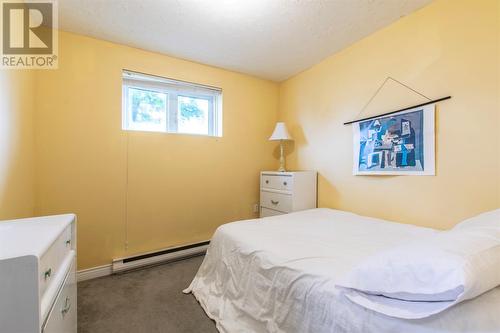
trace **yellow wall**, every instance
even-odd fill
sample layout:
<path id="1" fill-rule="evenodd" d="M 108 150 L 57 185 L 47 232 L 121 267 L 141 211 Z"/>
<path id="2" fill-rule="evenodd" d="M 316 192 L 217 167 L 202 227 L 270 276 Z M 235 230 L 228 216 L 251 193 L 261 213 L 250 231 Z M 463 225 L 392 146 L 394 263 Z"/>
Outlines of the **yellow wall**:
<path id="1" fill-rule="evenodd" d="M 29 71 L 22 71 L 0 70 L 0 220 L 32 216 L 34 212 L 34 141 L 33 116 L 33 105 L 34 73 Z"/>
<path id="2" fill-rule="evenodd" d="M 251 205 L 258 202 L 258 171 L 274 166 L 275 161 L 272 156 L 274 144 L 267 141 L 277 118 L 278 84 L 241 74 L 73 34 L 62 32 L 59 36 L 59 70 L 40 71 L 36 78 L 36 156 L 37 162 L 36 215 L 72 212 L 78 214 L 79 269 L 110 263 L 111 259 L 140 252 L 209 239 L 217 226 L 230 221 L 254 217 Z M 219 87 L 223 89 L 223 138 L 171 134 L 136 132 L 121 131 L 121 72 L 123 68 L 147 73 Z"/>
<path id="3" fill-rule="evenodd" d="M 319 205 L 408 223 L 445 228 L 468 216 L 500 206 L 500 153 L 500 148 L 499 21 L 500 9 L 497 1 L 462 1 L 440 0 L 320 62 L 310 69 L 280 84 L 212 67 L 64 32 L 60 33 L 59 70 L 0 72 L 0 218 L 6 218 L 74 212 L 78 215 L 79 269 L 108 264 L 114 258 L 170 246 L 208 239 L 217 226 L 229 221 L 253 217 L 252 204 L 258 202 L 258 172 L 263 169 L 274 169 L 278 165 L 276 144 L 266 141 L 278 117 L 287 122 L 296 140 L 289 148 L 288 167 L 292 169 L 313 169 L 319 172 Z M 387 76 L 395 77 L 431 97 L 453 95 L 453 99 L 441 104 L 437 113 L 437 175 L 433 177 L 380 177 L 352 176 L 352 128 L 341 124 L 355 117 L 374 91 Z M 121 131 L 121 72 L 123 68 L 220 87 L 224 93 L 224 138 L 140 132 Z M 392 85 L 393 91 L 384 91 L 367 112 L 376 113 L 415 101 L 414 97 Z"/>
<path id="4" fill-rule="evenodd" d="M 498 1 L 443 0 L 437 1 L 321 62 L 310 69 L 284 82 L 280 87 L 279 118 L 289 124 L 296 139 L 292 152 L 288 158 L 288 165 L 294 169 L 314 169 L 319 171 L 319 205 L 402 222 L 439 228 L 450 227 L 461 219 L 489 209 L 500 207 L 500 155 L 496 153 L 500 151 L 499 120 L 499 66 L 500 58 L 498 42 L 499 24 Z M 352 128 L 341 123 L 354 119 L 376 89 L 388 75 L 406 83 L 433 98 L 452 95 L 452 99 L 440 104 L 436 119 L 436 176 L 417 177 L 391 176 L 352 176 Z M 379 102 L 379 113 L 391 110 L 382 108 L 384 104 Z"/>

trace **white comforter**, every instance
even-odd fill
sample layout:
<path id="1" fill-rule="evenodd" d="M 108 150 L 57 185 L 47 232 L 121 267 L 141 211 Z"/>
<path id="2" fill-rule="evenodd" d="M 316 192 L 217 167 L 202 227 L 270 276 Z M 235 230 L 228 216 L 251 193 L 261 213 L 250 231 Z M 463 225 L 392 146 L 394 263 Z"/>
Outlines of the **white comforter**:
<path id="1" fill-rule="evenodd" d="M 457 305 L 438 315 L 419 320 L 409 320 L 390 318 L 363 308 L 349 301 L 335 285 L 336 280 L 358 262 L 376 251 L 408 241 L 415 236 L 435 232 L 430 229 L 384 221 L 328 209 L 315 209 L 280 216 L 230 223 L 219 227 L 213 237 L 205 259 L 192 283 L 185 291 L 193 293 L 210 318 L 214 319 L 220 332 L 288 332 L 312 333 L 331 332 L 396 333 L 429 332 L 500 332 L 500 286 L 477 298 Z"/>

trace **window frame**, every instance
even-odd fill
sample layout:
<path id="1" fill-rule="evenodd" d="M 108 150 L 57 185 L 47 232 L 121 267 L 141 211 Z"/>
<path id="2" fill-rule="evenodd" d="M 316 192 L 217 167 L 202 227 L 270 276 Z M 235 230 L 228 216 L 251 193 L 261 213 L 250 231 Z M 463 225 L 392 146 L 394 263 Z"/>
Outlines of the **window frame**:
<path id="1" fill-rule="evenodd" d="M 216 137 L 222 137 L 222 89 L 220 88 L 198 84 L 140 73 L 127 70 L 122 70 L 122 130 L 129 131 L 135 131 L 154 132 L 172 134 L 194 135 Z M 132 119 L 129 119 L 132 114 L 129 101 L 129 88 L 166 94 L 167 98 L 166 113 L 166 124 L 164 129 L 160 130 L 150 130 L 131 128 Z M 178 119 L 180 111 L 180 105 L 179 96 L 189 98 L 208 100 L 208 129 L 207 133 L 199 133 L 179 132 L 179 126 Z"/>

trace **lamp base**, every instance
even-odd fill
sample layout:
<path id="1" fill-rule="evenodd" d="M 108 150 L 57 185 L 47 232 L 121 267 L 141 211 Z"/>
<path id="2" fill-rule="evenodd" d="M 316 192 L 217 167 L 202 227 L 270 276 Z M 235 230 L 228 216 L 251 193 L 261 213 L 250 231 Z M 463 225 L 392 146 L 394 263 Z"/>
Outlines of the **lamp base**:
<path id="1" fill-rule="evenodd" d="M 284 145 L 283 140 L 280 140 L 280 168 L 279 166 L 278 172 L 286 172 L 285 165 L 284 149 Z"/>

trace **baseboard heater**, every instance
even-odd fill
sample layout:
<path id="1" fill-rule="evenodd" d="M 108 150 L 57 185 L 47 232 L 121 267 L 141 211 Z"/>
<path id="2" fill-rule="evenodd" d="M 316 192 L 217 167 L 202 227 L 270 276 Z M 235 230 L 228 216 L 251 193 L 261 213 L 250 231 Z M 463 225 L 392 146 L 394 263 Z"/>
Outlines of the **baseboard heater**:
<path id="1" fill-rule="evenodd" d="M 203 242 L 188 244 L 186 245 L 168 248 L 161 250 L 142 254 L 129 257 L 113 259 L 112 266 L 112 274 L 117 273 L 145 266 L 148 266 L 171 261 L 175 261 L 204 254 L 206 251 L 210 241 L 203 241 Z"/>

